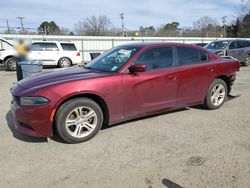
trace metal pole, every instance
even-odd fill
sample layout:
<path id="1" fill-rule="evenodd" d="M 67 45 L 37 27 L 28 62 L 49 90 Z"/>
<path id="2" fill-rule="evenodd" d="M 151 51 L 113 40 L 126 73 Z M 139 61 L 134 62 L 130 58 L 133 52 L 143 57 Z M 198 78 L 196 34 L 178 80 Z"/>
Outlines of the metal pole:
<path id="1" fill-rule="evenodd" d="M 226 28 L 227 16 L 224 16 L 220 19 L 222 19 L 223 27 L 223 34 L 224 36 L 222 37 L 226 37 Z"/>
<path id="2" fill-rule="evenodd" d="M 6 19 L 7 28 L 8 32 L 9 35 L 10 33 L 10 29 L 8 21 L 8 19 Z"/>
<path id="3" fill-rule="evenodd" d="M 81 40 L 81 45 L 82 59 L 83 63 L 84 61 L 84 54 L 83 47 L 84 49 L 83 41 L 83 37 Z"/>
<path id="4" fill-rule="evenodd" d="M 124 37 L 125 36 L 124 33 L 124 22 L 125 16 L 124 18 L 124 13 L 121 13 L 120 16 L 122 23 L 122 36 Z"/>
<path id="5" fill-rule="evenodd" d="M 47 28 L 44 24 L 44 34 L 47 35 Z"/>
<path id="6" fill-rule="evenodd" d="M 16 18 L 20 19 L 21 27 L 21 32 L 24 33 L 24 28 L 22 19 L 23 21 L 24 17 L 18 17 Z"/>

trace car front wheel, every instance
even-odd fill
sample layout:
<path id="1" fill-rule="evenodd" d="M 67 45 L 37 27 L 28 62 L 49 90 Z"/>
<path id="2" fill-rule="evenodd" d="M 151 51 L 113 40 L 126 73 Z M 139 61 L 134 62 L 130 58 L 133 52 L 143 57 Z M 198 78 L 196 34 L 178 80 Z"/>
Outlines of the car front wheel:
<path id="1" fill-rule="evenodd" d="M 68 101 L 60 106 L 57 112 L 55 121 L 57 130 L 61 138 L 65 141 L 69 143 L 78 143 L 86 141 L 92 138 L 97 134 L 101 127 L 103 123 L 103 114 L 101 109 L 99 105 L 94 101 L 90 99 L 86 98 L 77 98 Z"/>
<path id="2" fill-rule="evenodd" d="M 204 104 L 207 109 L 217 109 L 221 107 L 224 103 L 226 99 L 227 95 L 227 86 L 225 82 L 221 79 L 215 79 L 212 83 L 209 88 L 205 99 L 205 103 Z"/>

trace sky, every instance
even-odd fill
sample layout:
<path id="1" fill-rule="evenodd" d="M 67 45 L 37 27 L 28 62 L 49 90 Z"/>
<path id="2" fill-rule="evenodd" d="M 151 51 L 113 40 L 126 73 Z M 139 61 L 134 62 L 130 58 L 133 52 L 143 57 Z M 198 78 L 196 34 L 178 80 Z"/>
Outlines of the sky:
<path id="1" fill-rule="evenodd" d="M 24 17 L 23 24 L 24 22 L 24 27 L 37 28 L 43 20 L 49 21 L 54 20 L 60 27 L 64 27 L 73 30 L 75 23 L 93 15 L 97 16 L 101 15 L 105 15 L 110 18 L 113 27 L 121 28 L 121 21 L 119 15 L 121 13 L 125 13 L 125 27 L 129 30 L 135 30 L 142 26 L 150 26 L 152 25 L 157 28 L 161 25 L 174 21 L 180 22 L 181 26 L 192 26 L 194 21 L 203 16 L 210 16 L 217 19 L 218 22 L 221 23 L 221 16 L 228 16 L 228 22 L 233 20 L 237 11 L 239 8 L 242 0 L 136 0 L 74 0 L 0 0 L 0 27 L 6 26 L 6 18 L 8 20 L 10 27 L 16 27 L 20 26 L 20 21 L 16 18 L 19 16 Z"/>

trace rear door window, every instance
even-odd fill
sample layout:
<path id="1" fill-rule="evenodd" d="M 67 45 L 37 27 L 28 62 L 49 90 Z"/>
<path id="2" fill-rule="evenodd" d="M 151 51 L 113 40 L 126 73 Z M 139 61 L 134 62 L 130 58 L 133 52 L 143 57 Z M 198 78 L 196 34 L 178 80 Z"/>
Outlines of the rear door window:
<path id="1" fill-rule="evenodd" d="M 241 40 L 243 41 L 240 41 L 240 46 L 241 48 L 245 48 L 250 46 L 250 42 L 245 40 Z"/>
<path id="2" fill-rule="evenodd" d="M 33 43 L 31 49 L 33 51 L 43 51 L 43 43 Z"/>
<path id="3" fill-rule="evenodd" d="M 250 41 L 246 41 L 247 45 L 247 47 L 250 47 Z"/>
<path id="4" fill-rule="evenodd" d="M 44 43 L 45 52 L 46 51 L 59 51 L 58 47 L 57 47 L 56 43 L 51 43 L 47 42 L 49 43 Z"/>
<path id="5" fill-rule="evenodd" d="M 180 65 L 184 65 L 195 64 L 201 62 L 208 61 L 208 55 L 206 51 L 204 51 L 189 47 L 177 47 L 177 51 L 179 59 L 179 63 Z"/>
<path id="6" fill-rule="evenodd" d="M 75 45 L 76 44 L 70 43 L 60 43 L 63 50 L 66 51 L 77 51 L 77 49 Z"/>
<path id="7" fill-rule="evenodd" d="M 237 49 L 241 48 L 241 46 L 240 41 L 235 41 L 231 42 L 231 43 L 229 47 L 231 49 Z"/>

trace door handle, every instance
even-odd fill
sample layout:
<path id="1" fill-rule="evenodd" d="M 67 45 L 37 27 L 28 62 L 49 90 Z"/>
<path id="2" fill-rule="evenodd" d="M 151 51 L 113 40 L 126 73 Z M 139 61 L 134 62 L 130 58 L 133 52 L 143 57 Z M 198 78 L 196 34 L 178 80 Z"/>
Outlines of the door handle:
<path id="1" fill-rule="evenodd" d="M 176 76 L 174 75 L 170 75 L 168 76 L 169 80 L 176 80 Z"/>

